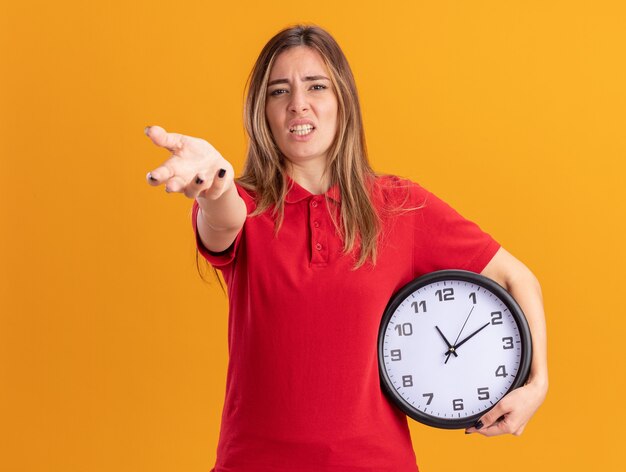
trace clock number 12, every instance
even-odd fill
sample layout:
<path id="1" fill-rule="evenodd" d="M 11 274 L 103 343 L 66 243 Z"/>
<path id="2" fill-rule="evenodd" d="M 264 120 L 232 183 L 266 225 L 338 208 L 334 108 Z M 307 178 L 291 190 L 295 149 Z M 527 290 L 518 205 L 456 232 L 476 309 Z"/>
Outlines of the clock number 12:
<path id="1" fill-rule="evenodd" d="M 454 300 L 454 292 L 453 288 L 446 288 L 442 290 L 438 290 L 434 293 L 438 296 L 440 302 L 441 301 L 449 301 Z"/>

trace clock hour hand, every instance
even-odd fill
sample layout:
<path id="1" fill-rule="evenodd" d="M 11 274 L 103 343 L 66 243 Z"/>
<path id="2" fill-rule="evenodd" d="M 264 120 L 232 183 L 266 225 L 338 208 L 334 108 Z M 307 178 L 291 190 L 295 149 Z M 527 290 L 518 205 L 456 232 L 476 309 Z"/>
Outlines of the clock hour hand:
<path id="1" fill-rule="evenodd" d="M 455 355 L 455 357 L 458 357 L 458 355 L 455 351 L 453 347 L 442 332 L 438 327 L 439 326 L 435 326 L 436 329 L 439 333 L 448 347 L 449 349 L 446 353 L 446 354 L 451 353 Z"/>
<path id="2" fill-rule="evenodd" d="M 455 350 L 474 336 L 479 332 L 485 328 L 491 323 L 487 322 L 481 327 L 466 337 L 461 341 L 454 346 Z"/>

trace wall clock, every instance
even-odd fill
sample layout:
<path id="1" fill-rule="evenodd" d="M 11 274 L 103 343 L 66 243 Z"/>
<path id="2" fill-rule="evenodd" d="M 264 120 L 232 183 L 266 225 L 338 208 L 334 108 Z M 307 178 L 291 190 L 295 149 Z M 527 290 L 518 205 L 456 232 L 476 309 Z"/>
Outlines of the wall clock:
<path id="1" fill-rule="evenodd" d="M 510 391 L 524 384 L 528 378 L 532 355 L 531 335 L 525 316 L 517 303 L 507 291 L 493 280 L 476 273 L 458 270 L 441 270 L 419 277 L 403 287 L 391 298 L 382 317 L 378 338 L 378 355 L 381 386 L 390 399 L 411 418 L 430 426 L 449 429 L 469 428 Z"/>

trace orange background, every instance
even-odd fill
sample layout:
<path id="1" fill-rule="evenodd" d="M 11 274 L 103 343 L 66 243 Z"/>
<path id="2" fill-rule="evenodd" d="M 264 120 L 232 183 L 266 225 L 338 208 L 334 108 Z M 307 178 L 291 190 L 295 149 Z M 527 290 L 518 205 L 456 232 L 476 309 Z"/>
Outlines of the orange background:
<path id="1" fill-rule="evenodd" d="M 360 92 L 372 165 L 378 171 L 398 174 L 419 182 L 485 229 L 536 273 L 543 286 L 549 335 L 550 389 L 547 399 L 520 437 L 486 438 L 457 431 L 442 431 L 410 422 L 415 451 L 422 471 L 469 470 L 625 470 L 624 454 L 626 326 L 623 306 L 625 217 L 626 11 L 621 1 L 502 1 L 310 2 L 123 2 L 37 2 L 4 4 L 0 18 L 0 127 L 1 133 L 0 190 L 0 471 L 209 471 L 215 459 L 227 364 L 227 301 L 215 280 L 207 286 L 197 274 L 190 217 L 191 199 L 146 185 L 145 174 L 169 156 L 143 136 L 143 126 L 158 124 L 171 131 L 202 137 L 216 146 L 240 174 L 246 147 L 241 119 L 244 82 L 261 47 L 279 29 L 300 21 L 320 24 L 336 37 L 351 62 Z"/>

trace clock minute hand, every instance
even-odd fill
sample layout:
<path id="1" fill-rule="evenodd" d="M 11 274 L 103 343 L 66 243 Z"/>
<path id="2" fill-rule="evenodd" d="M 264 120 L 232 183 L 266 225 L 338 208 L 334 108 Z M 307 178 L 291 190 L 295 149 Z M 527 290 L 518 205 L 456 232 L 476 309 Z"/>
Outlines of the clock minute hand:
<path id="1" fill-rule="evenodd" d="M 438 327 L 439 326 L 435 326 L 436 329 L 439 333 L 448 347 L 450 349 L 444 354 L 448 354 L 451 353 L 455 355 L 455 357 L 458 357 L 458 355 L 455 351 L 453 347 L 442 332 Z"/>
<path id="2" fill-rule="evenodd" d="M 491 323 L 487 321 L 487 323 L 466 337 L 461 341 L 454 346 L 455 350 L 474 336 L 479 332 L 485 328 Z"/>

